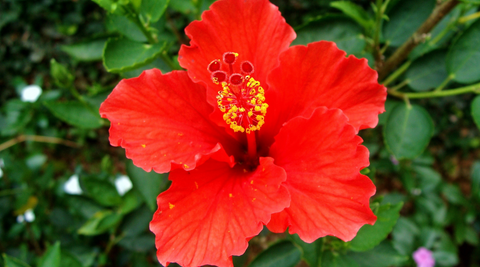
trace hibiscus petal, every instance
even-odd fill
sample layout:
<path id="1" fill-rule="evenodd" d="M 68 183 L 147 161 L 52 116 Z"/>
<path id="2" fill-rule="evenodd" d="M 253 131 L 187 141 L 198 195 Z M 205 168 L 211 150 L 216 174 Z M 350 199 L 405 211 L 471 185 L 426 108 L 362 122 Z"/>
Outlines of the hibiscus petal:
<path id="1" fill-rule="evenodd" d="M 365 59 L 358 59 L 353 56 L 345 57 L 346 53 L 338 49 L 333 42 L 320 41 L 304 46 L 293 46 L 280 56 L 280 66 L 271 72 L 267 79 L 272 89 L 266 92 L 266 101 L 269 105 L 268 113 L 265 119 L 265 123 L 262 134 L 269 144 L 273 143 L 272 136 L 276 135 L 283 124 L 290 119 L 299 116 L 309 117 L 316 108 L 322 106 L 341 109 L 348 118 L 350 123 L 356 130 L 375 127 L 378 122 L 378 114 L 384 112 L 384 104 L 386 97 L 386 87 L 377 83 L 377 72 L 370 68 Z"/>
<path id="2" fill-rule="evenodd" d="M 340 110 L 322 107 L 315 110 L 311 118 L 298 117 L 291 120 L 280 130 L 270 151 L 270 155 L 275 159 L 275 164 L 285 169 L 287 176 L 287 180 L 284 184 L 291 195 L 291 205 L 280 213 L 272 215 L 272 220 L 267 227 L 274 232 L 284 232 L 288 226 L 290 233 L 297 233 L 305 242 L 312 242 L 316 239 L 328 235 L 333 235 L 345 241 L 351 240 L 363 224 L 374 224 L 376 218 L 369 207 L 369 199 L 375 192 L 375 187 L 369 178 L 359 174 L 359 170 L 368 165 L 368 150 L 359 144 L 362 140 L 356 135 L 353 127 L 347 123 L 348 119 Z"/>
<path id="3" fill-rule="evenodd" d="M 157 257 L 161 263 L 175 262 L 185 267 L 190 266 L 194 267 L 209 264 L 221 266 L 232 266 L 231 255 L 242 255 L 248 246 L 248 239 L 258 234 L 262 229 L 262 225 L 269 222 L 272 213 L 282 211 L 289 203 L 289 196 L 287 191 L 281 184 L 286 178 L 284 170 L 273 164 L 273 158 L 260 158 L 260 165 L 254 172 L 245 171 L 240 164 L 231 169 L 227 164 L 211 160 L 206 162 L 193 171 L 187 172 L 180 170 L 172 171 L 169 177 L 172 181 L 172 186 L 157 198 L 158 208 L 150 225 L 150 230 L 156 234 Z"/>
<path id="4" fill-rule="evenodd" d="M 173 72 L 163 75 L 157 68 L 143 72 L 138 78 L 122 80 L 115 88 L 100 108 L 100 115 L 111 122 L 109 139 L 112 146 L 122 146 L 126 151 L 127 158 L 131 158 L 135 165 L 149 172 L 153 168 L 156 172 L 163 173 L 170 171 L 172 162 L 189 170 L 194 168 L 200 162 L 204 161 L 207 156 L 212 155 L 218 160 L 231 161 L 223 149 L 232 150 L 236 148 L 236 141 L 227 135 L 223 129 L 213 124 L 208 118 L 213 108 L 205 102 L 205 88 L 192 82 L 184 71 Z"/>
<path id="5" fill-rule="evenodd" d="M 209 89 L 207 94 L 209 103 L 217 106 L 215 98 L 219 89 L 218 85 L 212 84 L 211 74 L 207 69 L 208 65 L 215 59 L 222 59 L 224 52 L 234 52 L 239 54 L 237 60 L 238 64 L 246 59 L 254 65 L 254 76 L 266 89 L 266 77 L 273 68 L 278 65 L 278 57 L 281 52 L 287 49 L 296 36 L 295 32 L 285 21 L 276 7 L 267 0 L 246 1 L 242 0 L 219 0 L 212 4 L 209 11 L 205 11 L 202 15 L 202 20 L 193 22 L 184 30 L 191 40 L 190 46 L 182 46 L 179 53 L 179 62 L 181 66 L 187 69 L 190 77 L 196 82 L 203 82 Z"/>

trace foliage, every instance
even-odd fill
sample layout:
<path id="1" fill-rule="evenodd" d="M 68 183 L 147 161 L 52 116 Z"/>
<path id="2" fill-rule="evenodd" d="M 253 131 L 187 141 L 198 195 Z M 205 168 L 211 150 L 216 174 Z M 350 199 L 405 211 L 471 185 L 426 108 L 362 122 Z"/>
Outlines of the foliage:
<path id="1" fill-rule="evenodd" d="M 145 172 L 126 159 L 122 149 L 110 147 L 108 141 L 108 122 L 99 116 L 98 108 L 120 79 L 137 76 L 145 69 L 158 68 L 164 72 L 180 68 L 175 57 L 180 45 L 189 42 L 182 29 L 211 4 L 212 0 L 97 0 L 59 1 L 0 1 L 0 69 L 2 73 L 0 99 L 0 236 L 1 266 L 159 266 L 155 256 L 154 236 L 147 228 L 157 204 L 155 197 L 169 186 L 167 175 Z M 235 266 L 371 266 L 414 266 L 412 253 L 421 246 L 433 251 L 437 266 L 480 266 L 479 234 L 480 230 L 480 96 L 476 96 L 480 91 L 480 24 L 479 1 L 461 1 L 427 34 L 414 34 L 435 9 L 451 1 L 377 0 L 336 1 L 330 0 L 299 0 L 295 1 L 273 1 L 299 35 L 293 44 L 304 44 L 320 40 L 334 41 L 349 54 L 368 60 L 370 66 L 382 72 L 383 66 L 410 37 L 414 36 L 415 48 L 404 53 L 402 62 L 380 80 L 388 89 L 386 112 L 380 115 L 378 128 L 361 131 L 365 145 L 370 149 L 371 166 L 363 170 L 377 185 L 377 195 L 370 205 L 379 219 L 374 226 L 365 225 L 351 242 L 344 242 L 334 237 L 325 237 L 307 245 L 295 235 L 275 235 L 266 230 L 250 241 L 250 247 L 243 256 L 234 257 Z M 25 98 L 27 85 L 38 85 L 42 91 L 37 100 Z M 126 173 L 133 187 L 125 193 L 119 181 Z"/>

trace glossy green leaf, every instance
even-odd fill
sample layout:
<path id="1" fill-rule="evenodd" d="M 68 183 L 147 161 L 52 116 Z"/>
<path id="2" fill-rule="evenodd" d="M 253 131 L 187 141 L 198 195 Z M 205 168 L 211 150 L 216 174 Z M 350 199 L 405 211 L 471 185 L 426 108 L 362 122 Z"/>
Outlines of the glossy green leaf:
<path id="1" fill-rule="evenodd" d="M 141 42 L 145 42 L 148 40 L 147 39 L 144 34 L 138 26 L 132 21 L 125 16 L 123 15 L 110 14 L 107 19 L 107 23 L 112 27 L 118 31 L 120 33 L 129 39 L 133 41 Z"/>
<path id="2" fill-rule="evenodd" d="M 463 193 L 458 185 L 454 184 L 452 184 L 444 183 L 442 187 L 442 193 L 443 195 L 448 201 L 449 202 L 453 204 L 463 205 L 467 205 L 468 201 L 467 200 L 464 196 Z"/>
<path id="3" fill-rule="evenodd" d="M 119 207 L 119 212 L 122 214 L 127 214 L 132 211 L 139 207 L 143 202 L 143 198 L 141 197 L 139 193 L 134 190 L 130 190 L 123 196 L 122 201 L 122 202 Z"/>
<path id="4" fill-rule="evenodd" d="M 386 123 L 387 119 L 387 118 L 391 113 L 391 112 L 397 105 L 402 104 L 402 102 L 394 100 L 388 99 L 385 102 L 385 112 L 381 114 L 379 114 L 379 120 L 378 124 L 380 125 L 384 125 Z"/>
<path id="5" fill-rule="evenodd" d="M 285 267 L 294 267 L 300 262 L 301 258 L 301 253 L 300 249 L 295 246 L 292 242 L 284 240 L 277 243 L 271 246 L 258 255 L 252 262 L 248 267 L 276 267 L 280 266 Z"/>
<path id="6" fill-rule="evenodd" d="M 297 31 L 297 38 L 292 43 L 292 45 L 302 44 L 305 45 L 312 42 L 323 40 L 335 42 L 339 49 L 345 50 L 348 54 L 354 54 L 361 53 L 365 47 L 366 43 L 362 35 L 362 28 L 349 18 L 334 16 L 336 17 L 326 17 L 312 22 Z"/>
<path id="7" fill-rule="evenodd" d="M 30 267 L 28 264 L 16 258 L 9 256 L 5 254 L 3 254 L 4 267 Z"/>
<path id="8" fill-rule="evenodd" d="M 403 0 L 398 2 L 388 15 L 389 19 L 385 24 L 383 28 L 383 38 L 390 43 L 390 45 L 396 47 L 402 45 L 418 28 L 428 17 L 432 11 L 435 5 L 436 0 L 424 0 L 420 1 L 416 0 Z"/>
<path id="9" fill-rule="evenodd" d="M 91 41 L 88 42 L 78 43 L 70 45 L 65 45 L 61 46 L 61 50 L 65 52 L 74 58 L 80 61 L 94 61 L 102 59 L 103 50 L 107 39 L 99 39 Z"/>
<path id="10" fill-rule="evenodd" d="M 309 266 L 314 267 L 315 267 L 319 266 L 320 258 L 321 253 L 323 244 L 323 239 L 318 239 L 315 241 L 311 243 L 307 243 L 300 239 L 300 237 L 296 234 L 292 235 L 289 235 L 290 238 L 299 249 L 301 250 L 302 254 L 302 259 L 306 262 L 307 262 Z"/>
<path id="11" fill-rule="evenodd" d="M 355 238 L 350 242 L 351 250 L 356 251 L 366 251 L 372 249 L 385 239 L 392 230 L 397 221 L 399 217 L 399 213 L 403 205 L 402 201 L 401 203 L 394 205 L 387 204 L 380 206 L 376 214 L 377 220 L 374 225 L 364 225 L 358 232 Z"/>
<path id="12" fill-rule="evenodd" d="M 438 87 L 448 76 L 445 60 L 446 55 L 446 51 L 442 50 L 437 50 L 416 59 L 411 65 L 405 73 L 405 76 L 409 81 L 408 85 L 416 91 L 426 91 Z"/>
<path id="13" fill-rule="evenodd" d="M 87 194 L 98 203 L 104 206 L 114 206 L 120 204 L 122 200 L 116 189 L 114 185 L 106 181 L 100 180 L 93 177 L 81 177 L 80 181 L 82 188 L 84 188 Z"/>
<path id="14" fill-rule="evenodd" d="M 91 0 L 96 3 L 101 7 L 107 11 L 112 13 L 116 11 L 118 7 L 118 3 L 116 3 L 120 1 L 110 0 Z"/>
<path id="15" fill-rule="evenodd" d="M 480 130 L 480 95 L 475 97 L 471 104 L 471 113 L 475 123 Z"/>
<path id="16" fill-rule="evenodd" d="M 61 102 L 44 102 L 44 105 L 58 118 L 67 123 L 80 128 L 89 129 L 93 129 L 101 127 L 103 124 L 103 122 L 99 115 L 94 114 L 90 109 L 83 104 L 77 101 Z"/>
<path id="17" fill-rule="evenodd" d="M 440 173 L 439 173 L 430 167 L 426 166 L 414 166 L 413 169 L 416 175 L 418 182 L 418 186 L 422 191 L 424 193 L 429 192 L 433 192 L 440 184 L 442 180 Z"/>
<path id="18" fill-rule="evenodd" d="M 446 61 L 448 73 L 454 75 L 454 80 L 461 83 L 472 83 L 480 80 L 480 70 L 479 66 L 480 58 L 480 20 L 478 20 L 468 28 L 453 45 L 450 49 L 447 56 Z"/>
<path id="19" fill-rule="evenodd" d="M 38 267 L 60 267 L 61 257 L 60 243 L 58 240 L 54 245 L 49 247 L 39 260 Z"/>
<path id="20" fill-rule="evenodd" d="M 168 5 L 169 1 L 170 0 L 142 0 L 142 2 L 140 8 L 140 14 L 146 18 L 147 18 L 147 20 L 151 22 L 155 22 L 159 20 L 165 11 Z"/>
<path id="21" fill-rule="evenodd" d="M 122 220 L 123 216 L 120 214 L 114 213 L 109 210 L 104 210 L 97 213 L 83 224 L 79 230 L 78 228 L 78 233 L 82 235 L 87 235 L 89 236 L 98 235 L 108 231 L 109 230 L 113 230 L 116 225 Z"/>
<path id="22" fill-rule="evenodd" d="M 330 3 L 330 6 L 336 8 L 340 10 L 346 15 L 350 17 L 367 30 L 370 30 L 373 26 L 374 28 L 374 23 L 375 23 L 372 17 L 361 7 L 352 2 L 344 1 L 336 1 Z"/>
<path id="23" fill-rule="evenodd" d="M 63 65 L 57 62 L 56 61 L 56 60 L 52 58 L 50 62 L 50 73 L 56 85 L 63 88 L 68 88 L 73 85 L 74 77 L 72 73 Z"/>
<path id="24" fill-rule="evenodd" d="M 149 63 L 159 56 L 164 50 L 166 43 L 158 43 L 153 45 L 140 43 L 126 39 L 109 39 L 106 44 L 103 55 L 105 69 L 110 72 L 122 72 L 131 70 L 140 67 Z"/>
<path id="25" fill-rule="evenodd" d="M 127 173 L 133 184 L 133 188 L 141 194 L 151 211 L 155 211 L 157 206 L 156 205 L 156 199 L 160 192 L 166 189 L 167 181 L 168 174 L 159 174 L 153 171 L 149 172 L 145 172 L 144 170 L 133 165 L 133 161 L 129 160 L 126 165 Z"/>
<path id="26" fill-rule="evenodd" d="M 392 245 L 390 241 L 386 240 L 381 243 L 377 246 L 371 250 L 364 252 L 350 252 L 346 255 L 353 259 L 357 263 L 359 267 L 379 267 L 402 266 L 408 260 L 409 256 L 405 256 L 398 253 Z"/>
<path id="27" fill-rule="evenodd" d="M 397 159 L 411 159 L 421 154 L 428 144 L 433 134 L 434 127 L 432 119 L 425 109 L 417 105 L 407 106 L 406 104 L 402 104 L 396 106 L 388 117 L 384 129 L 384 139 L 387 147 Z"/>

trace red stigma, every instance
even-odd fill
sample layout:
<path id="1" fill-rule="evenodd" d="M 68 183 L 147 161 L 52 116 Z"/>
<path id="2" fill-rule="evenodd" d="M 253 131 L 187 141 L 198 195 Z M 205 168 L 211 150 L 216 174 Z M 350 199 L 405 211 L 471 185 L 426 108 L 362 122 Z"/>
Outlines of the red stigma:
<path id="1" fill-rule="evenodd" d="M 243 73 L 248 74 L 252 74 L 254 71 L 254 67 L 252 63 L 248 61 L 244 61 L 242 62 L 240 67 Z"/>
<path id="2" fill-rule="evenodd" d="M 243 83 L 243 79 L 244 80 L 242 75 L 237 73 L 235 73 L 231 75 L 229 79 L 229 82 L 233 85 L 239 86 L 240 85 Z"/>
<path id="3" fill-rule="evenodd" d="M 215 83 L 219 83 L 223 82 L 227 80 L 227 73 L 223 71 L 219 70 L 214 72 L 213 72 L 211 76 L 213 82 Z"/>
<path id="4" fill-rule="evenodd" d="M 221 66 L 220 60 L 216 59 L 218 60 L 214 60 L 208 65 L 207 69 L 212 73 L 216 71 L 220 70 Z"/>
<path id="5" fill-rule="evenodd" d="M 234 64 L 236 60 L 236 58 L 238 54 L 231 52 L 227 52 L 223 54 L 223 61 L 228 64 Z"/>

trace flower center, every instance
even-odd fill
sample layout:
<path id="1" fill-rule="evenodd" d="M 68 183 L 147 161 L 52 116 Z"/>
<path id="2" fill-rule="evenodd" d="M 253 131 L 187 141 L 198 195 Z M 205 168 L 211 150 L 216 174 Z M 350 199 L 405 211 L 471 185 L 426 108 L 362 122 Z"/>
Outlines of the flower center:
<path id="1" fill-rule="evenodd" d="M 260 86 L 260 82 L 256 80 L 251 76 L 254 71 L 254 67 L 252 63 L 248 61 L 241 62 L 238 72 L 234 72 L 234 65 L 238 56 L 238 53 L 228 52 L 223 54 L 223 63 L 218 59 L 212 61 L 208 66 L 208 70 L 210 71 L 212 80 L 215 84 L 221 85 L 222 89 L 218 93 L 217 97 L 218 108 L 224 113 L 223 118 L 228 125 L 236 132 L 246 132 L 247 134 L 253 131 L 259 130 L 264 123 L 264 119 L 267 111 L 268 105 L 265 101 L 265 94 L 264 89 Z M 228 67 L 228 71 L 221 70 Z"/>

